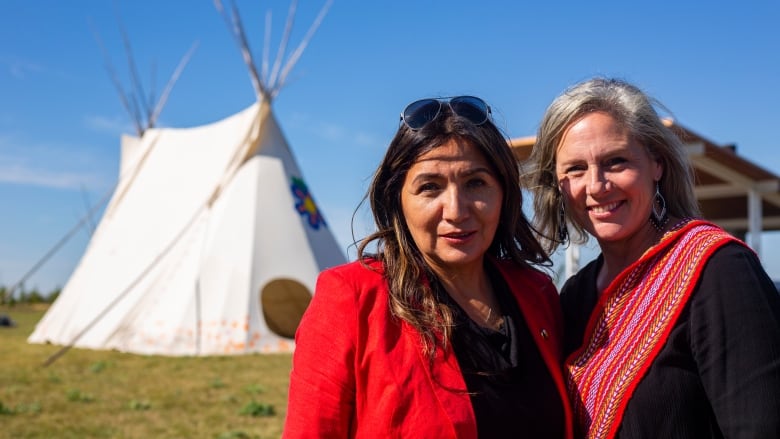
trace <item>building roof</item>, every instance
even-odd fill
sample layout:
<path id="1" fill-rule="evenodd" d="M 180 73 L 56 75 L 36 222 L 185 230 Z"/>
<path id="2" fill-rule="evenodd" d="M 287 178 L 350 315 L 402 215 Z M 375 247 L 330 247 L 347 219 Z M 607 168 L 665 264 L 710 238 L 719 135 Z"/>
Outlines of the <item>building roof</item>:
<path id="1" fill-rule="evenodd" d="M 680 138 L 685 146 L 695 171 L 695 193 L 704 217 L 718 224 L 738 236 L 744 235 L 749 228 L 750 196 L 751 192 L 760 199 L 761 227 L 764 231 L 780 230 L 780 176 L 737 154 L 735 145 L 718 145 L 670 119 L 665 119 L 664 123 Z M 526 161 L 530 155 L 535 139 L 534 135 L 510 140 L 510 145 L 519 161 Z"/>

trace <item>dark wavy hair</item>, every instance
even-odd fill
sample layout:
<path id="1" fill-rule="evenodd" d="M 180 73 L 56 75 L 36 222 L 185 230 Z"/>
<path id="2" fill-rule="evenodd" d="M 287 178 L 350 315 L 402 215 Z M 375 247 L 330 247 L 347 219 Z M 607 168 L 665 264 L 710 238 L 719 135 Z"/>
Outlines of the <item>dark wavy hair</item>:
<path id="1" fill-rule="evenodd" d="M 520 187 L 519 165 L 508 144 L 507 139 L 490 119 L 479 126 L 453 113 L 447 105 L 443 105 L 440 114 L 432 121 L 419 130 L 412 130 L 402 123 L 397 131 L 375 173 L 363 202 L 369 201 L 377 230 L 360 241 L 357 248 L 357 258 L 365 264 L 372 258 L 383 262 L 385 276 L 389 286 L 391 311 L 397 317 L 407 322 L 421 334 L 425 352 L 432 358 L 437 345 L 437 335 L 441 337 L 442 346 L 446 346 L 450 340 L 453 314 L 449 307 L 438 300 L 430 281 L 437 278 L 427 264 L 408 230 L 401 206 L 401 189 L 409 169 L 420 156 L 454 139 L 467 142 L 476 147 L 486 159 L 494 175 L 504 191 L 498 229 L 486 254 L 498 259 L 511 260 L 522 266 L 549 265 L 550 261 L 543 249 L 522 210 L 522 195 Z M 368 254 L 367 246 L 376 243 L 376 253 Z"/>

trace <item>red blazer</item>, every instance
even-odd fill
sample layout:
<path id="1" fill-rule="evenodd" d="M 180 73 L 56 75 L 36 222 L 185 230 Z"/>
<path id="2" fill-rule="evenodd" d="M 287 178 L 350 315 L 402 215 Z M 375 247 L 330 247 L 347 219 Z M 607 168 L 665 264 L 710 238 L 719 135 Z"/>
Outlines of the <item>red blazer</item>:
<path id="1" fill-rule="evenodd" d="M 412 327 L 392 316 L 388 304 L 388 288 L 379 263 L 372 264 L 373 271 L 353 262 L 321 272 L 315 293 L 297 331 L 283 438 L 373 438 L 378 437 L 451 438 L 477 438 L 476 423 L 470 399 L 453 349 L 438 349 L 432 366 L 422 354 L 419 335 Z M 557 387 L 565 410 L 567 438 L 572 438 L 572 417 L 561 369 L 563 324 L 557 292 L 548 277 L 538 271 L 520 268 L 512 263 L 498 261 L 497 265 L 519 304 L 520 309 Z"/>

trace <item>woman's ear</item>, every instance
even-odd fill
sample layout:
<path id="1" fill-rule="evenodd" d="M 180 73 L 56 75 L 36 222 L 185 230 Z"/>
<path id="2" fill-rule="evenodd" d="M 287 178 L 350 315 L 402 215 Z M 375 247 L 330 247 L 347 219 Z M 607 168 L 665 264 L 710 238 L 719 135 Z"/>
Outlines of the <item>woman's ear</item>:
<path id="1" fill-rule="evenodd" d="M 664 169 L 662 161 L 659 159 L 655 160 L 654 180 L 658 183 L 663 175 Z"/>

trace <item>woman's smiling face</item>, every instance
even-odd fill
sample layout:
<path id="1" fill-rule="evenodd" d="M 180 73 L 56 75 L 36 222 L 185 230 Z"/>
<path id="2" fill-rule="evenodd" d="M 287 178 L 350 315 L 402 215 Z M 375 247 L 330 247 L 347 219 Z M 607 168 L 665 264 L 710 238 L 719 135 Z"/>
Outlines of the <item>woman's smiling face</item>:
<path id="1" fill-rule="evenodd" d="M 401 192 L 401 206 L 407 227 L 416 245 L 429 265 L 438 273 L 457 271 L 466 268 L 481 267 L 484 255 L 492 243 L 500 219 L 503 191 L 485 158 L 476 147 L 467 142 L 454 139 L 421 155 L 410 168 L 405 177 Z"/>
<path id="2" fill-rule="evenodd" d="M 661 164 L 652 158 L 646 148 L 635 140 L 626 128 L 617 123 L 613 117 L 603 112 L 596 112 L 587 114 L 574 122 L 566 129 L 556 154 L 556 171 L 559 187 L 563 194 L 569 217 L 597 239 L 602 248 L 611 245 L 630 244 L 636 240 L 641 240 L 650 228 L 648 221 L 653 204 L 656 183 L 661 177 L 663 170 Z"/>

